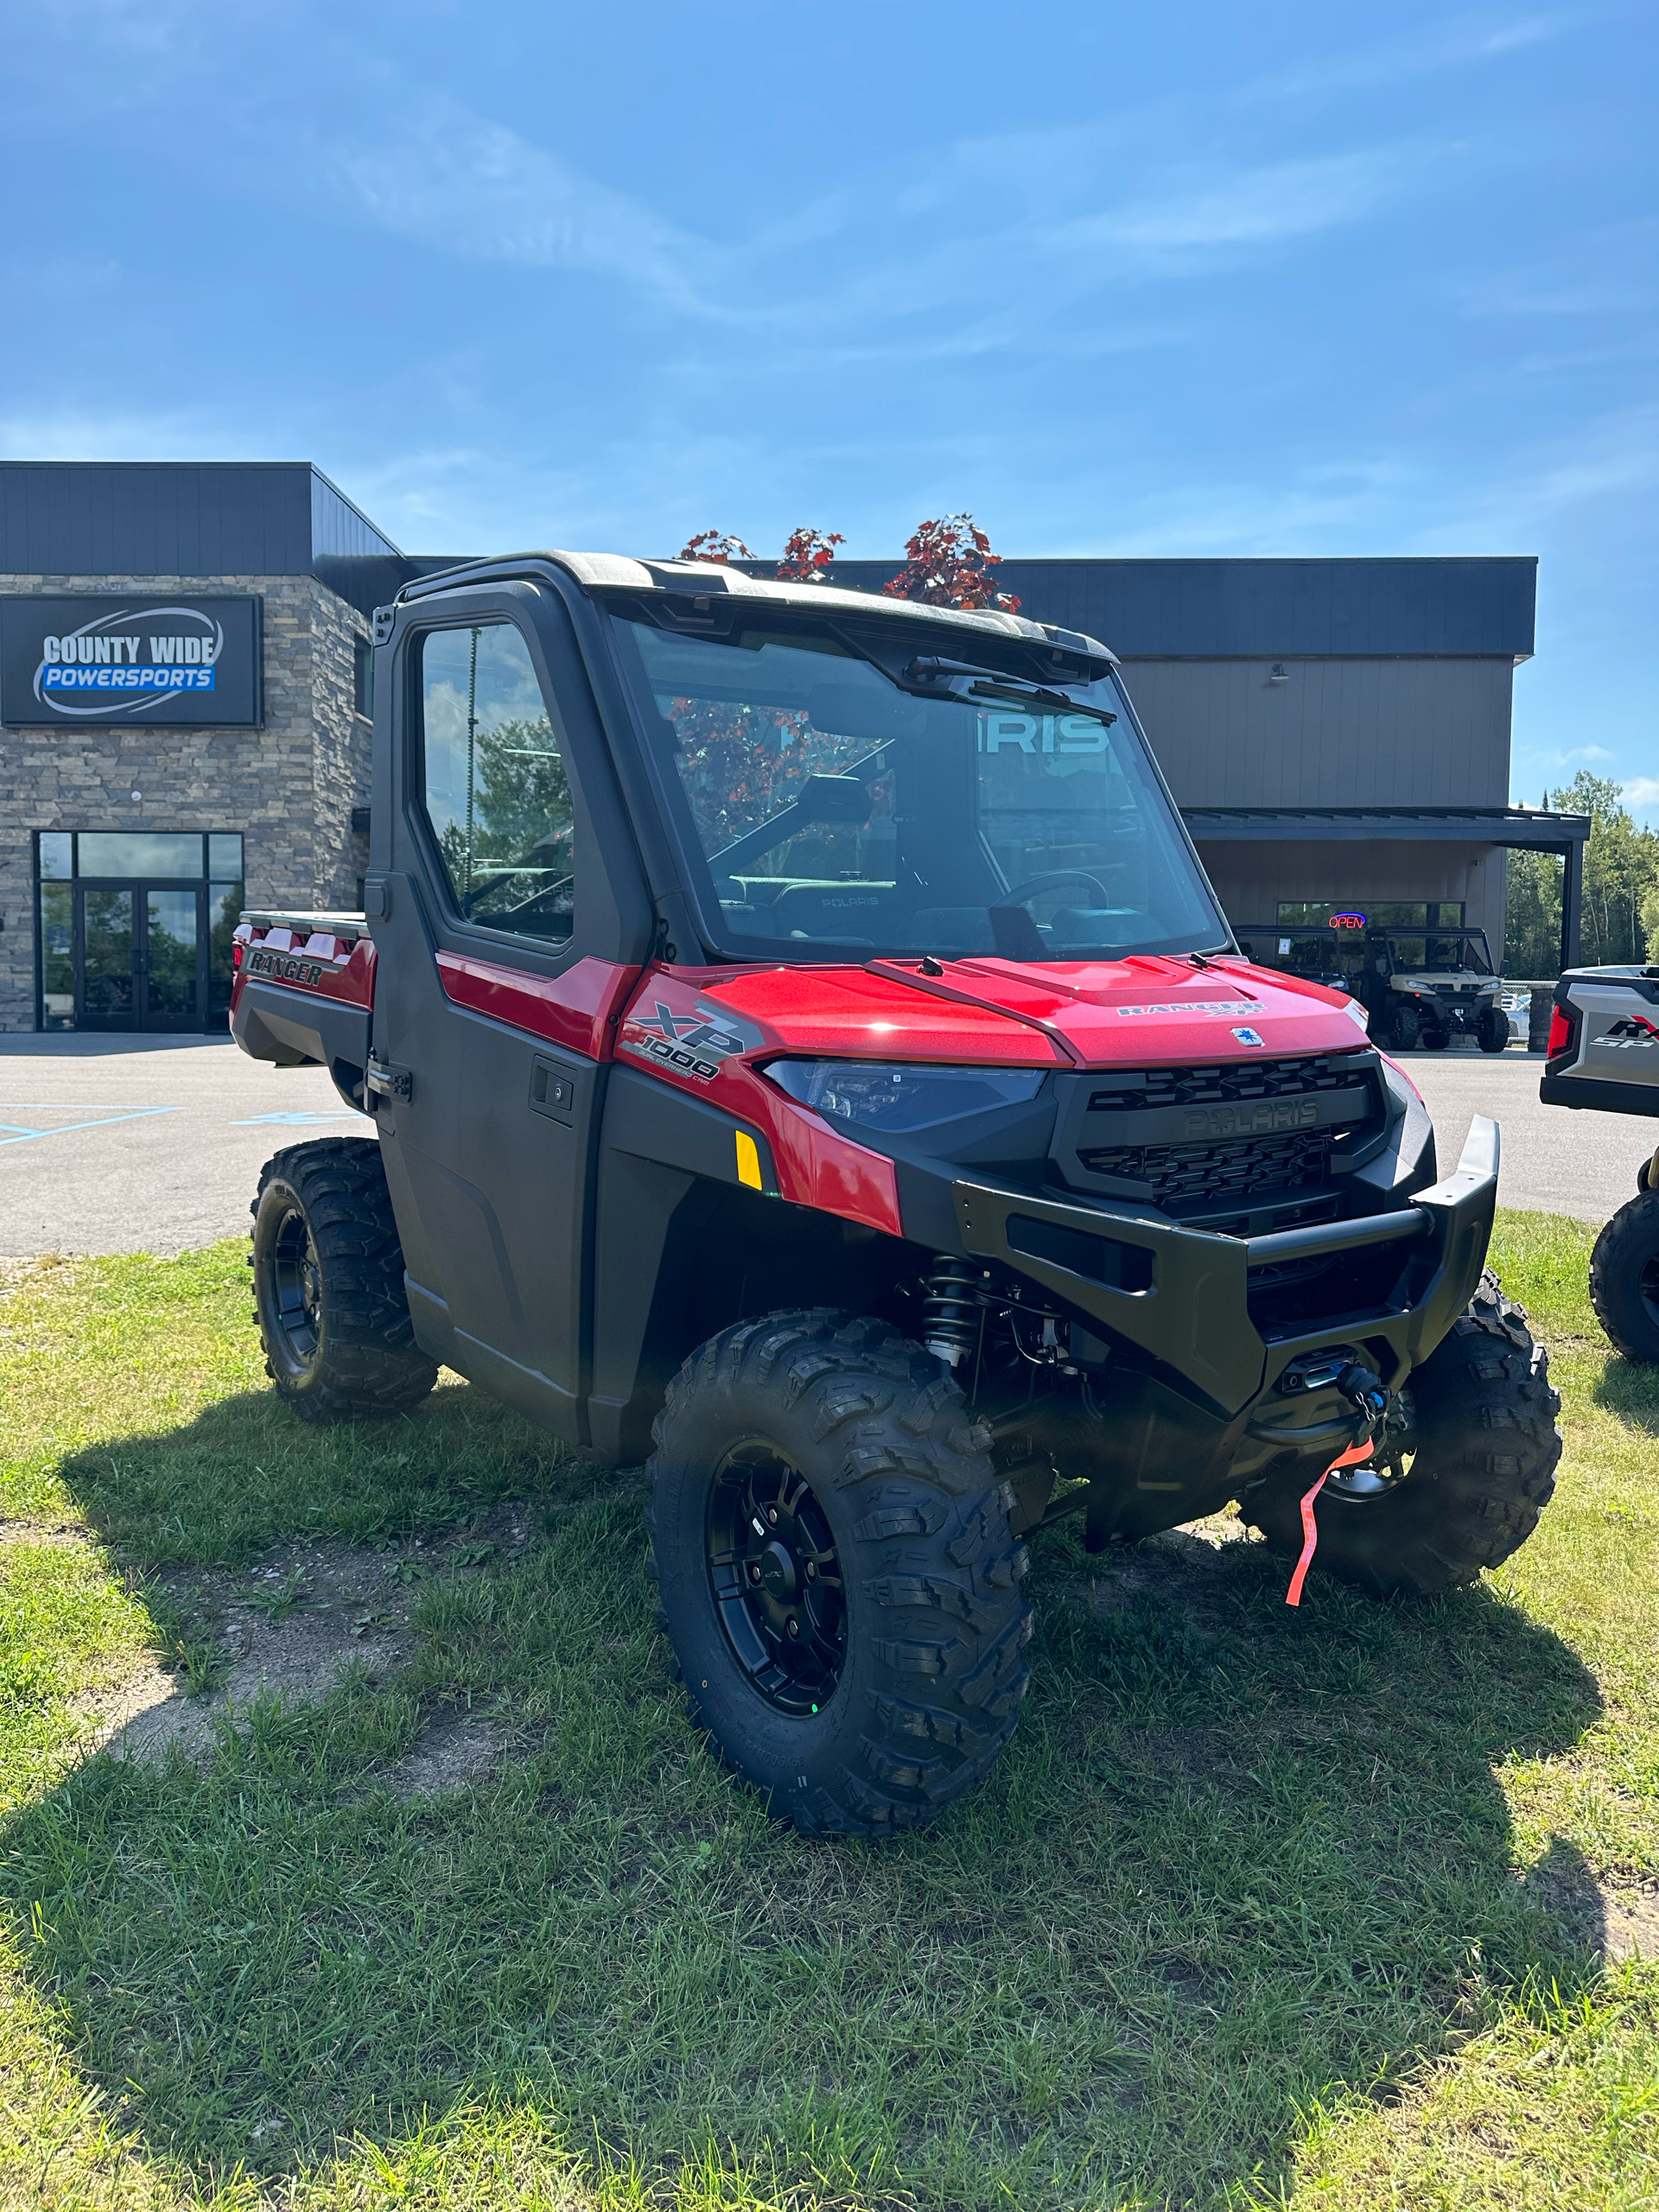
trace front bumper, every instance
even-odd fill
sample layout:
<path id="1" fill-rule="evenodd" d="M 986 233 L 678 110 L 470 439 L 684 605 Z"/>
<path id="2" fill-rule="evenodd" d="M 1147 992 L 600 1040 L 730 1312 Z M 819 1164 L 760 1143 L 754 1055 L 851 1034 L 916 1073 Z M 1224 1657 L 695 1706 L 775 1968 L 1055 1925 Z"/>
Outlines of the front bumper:
<path id="1" fill-rule="evenodd" d="M 1432 1016 L 1437 1024 L 1452 1034 L 1477 1034 L 1481 1019 L 1494 1006 L 1502 1011 L 1502 999 L 1492 997 L 1454 997 L 1436 993 L 1433 996 L 1419 995 L 1411 1001 L 1424 1019 Z"/>
<path id="2" fill-rule="evenodd" d="M 1457 1169 L 1402 1207 L 1357 1219 L 1299 1227 L 1247 1240 L 1187 1229 L 1097 1204 L 1056 1200 L 963 1179 L 952 1185 L 963 1251 L 1027 1277 L 1139 1356 L 1109 1367 L 1110 1443 L 1121 1495 L 1109 1534 L 1128 1535 L 1191 1516 L 1277 1460 L 1318 1456 L 1329 1439 L 1338 1447 L 1352 1435 L 1352 1412 L 1327 1392 L 1281 1395 L 1277 1386 L 1292 1362 L 1338 1343 L 1362 1347 L 1386 1386 L 1395 1390 L 1446 1336 L 1478 1285 L 1490 1242 L 1498 1182 L 1499 1134 L 1496 1122 L 1477 1116 Z M 1336 1253 L 1386 1255 L 1376 1274 L 1384 1293 L 1360 1311 L 1321 1313 L 1315 1326 L 1262 1330 L 1250 1314 L 1252 1273 Z"/>

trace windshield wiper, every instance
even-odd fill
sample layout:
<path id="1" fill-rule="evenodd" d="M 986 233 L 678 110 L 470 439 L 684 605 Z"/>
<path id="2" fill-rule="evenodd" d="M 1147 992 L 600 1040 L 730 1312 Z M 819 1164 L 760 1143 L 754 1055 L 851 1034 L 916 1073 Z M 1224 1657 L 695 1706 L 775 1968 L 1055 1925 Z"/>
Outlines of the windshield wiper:
<path id="1" fill-rule="evenodd" d="M 906 687 L 927 696 L 951 698 L 966 703 L 983 699 L 1036 707 L 1050 712 L 1085 715 L 1109 726 L 1118 719 L 1114 712 L 1027 679 L 1007 677 L 969 664 L 933 657 L 918 657 L 904 671 Z"/>

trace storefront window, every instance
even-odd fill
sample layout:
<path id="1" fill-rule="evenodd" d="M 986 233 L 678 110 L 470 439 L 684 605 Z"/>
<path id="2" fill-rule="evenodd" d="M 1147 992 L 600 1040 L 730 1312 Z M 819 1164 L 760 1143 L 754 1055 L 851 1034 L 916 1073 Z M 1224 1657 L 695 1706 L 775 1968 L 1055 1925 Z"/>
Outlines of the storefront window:
<path id="1" fill-rule="evenodd" d="M 161 879 L 200 877 L 203 872 L 202 838 L 199 833 L 80 833 L 76 870 L 80 876 Z"/>
<path id="2" fill-rule="evenodd" d="M 74 1022 L 74 977 L 72 887 L 66 882 L 42 882 L 40 891 L 40 940 L 41 950 L 43 1026 L 49 1030 L 73 1028 Z"/>
<path id="3" fill-rule="evenodd" d="M 1277 920 L 1289 928 L 1329 926 L 1338 918 L 1352 925 L 1387 928 L 1461 927 L 1465 913 L 1465 902 L 1446 900 L 1438 902 L 1371 900 L 1277 902 Z"/>
<path id="4" fill-rule="evenodd" d="M 232 939 L 244 902 L 244 841 L 241 832 L 43 832 L 38 836 L 38 900 L 41 1026 L 48 1029 L 199 1030 L 223 1027 L 231 1000 Z"/>
<path id="5" fill-rule="evenodd" d="M 233 977 L 232 960 L 232 938 L 245 900 L 244 883 L 240 881 L 209 884 L 207 898 L 209 949 L 208 1007 L 210 1018 L 228 1017 Z M 240 845 L 240 839 L 225 841 Z"/>

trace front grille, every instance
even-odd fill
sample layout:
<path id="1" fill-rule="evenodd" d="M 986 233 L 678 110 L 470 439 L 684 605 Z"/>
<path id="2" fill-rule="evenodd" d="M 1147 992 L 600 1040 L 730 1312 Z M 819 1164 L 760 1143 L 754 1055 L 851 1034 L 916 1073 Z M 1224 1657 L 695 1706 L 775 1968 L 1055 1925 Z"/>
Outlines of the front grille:
<path id="1" fill-rule="evenodd" d="M 1093 1090 L 1089 1099 L 1088 1112 L 1142 1111 L 1154 1109 L 1295 1096 L 1340 1090 L 1353 1083 L 1360 1071 L 1356 1053 L 1259 1061 L 1249 1060 L 1210 1066 L 1136 1071 L 1133 1084 Z"/>
<path id="2" fill-rule="evenodd" d="M 1100 1147 L 1079 1151 L 1078 1161 L 1090 1173 L 1141 1181 L 1149 1185 L 1152 1203 L 1166 1211 L 1179 1213 L 1258 1202 L 1268 1194 L 1287 1197 L 1323 1185 L 1329 1173 L 1331 1131 L 1319 1128 L 1213 1144 Z"/>
<path id="3" fill-rule="evenodd" d="M 1058 1181 L 1071 1188 L 1148 1203 L 1172 1217 L 1230 1234 L 1249 1235 L 1293 1222 L 1333 1217 L 1341 1210 L 1345 1173 L 1370 1135 L 1383 1128 L 1384 1101 L 1375 1051 L 1357 1045 L 1356 1050 L 1294 1058 L 1245 1058 L 1221 1064 L 1113 1071 L 1064 1080 L 1054 1162 Z"/>

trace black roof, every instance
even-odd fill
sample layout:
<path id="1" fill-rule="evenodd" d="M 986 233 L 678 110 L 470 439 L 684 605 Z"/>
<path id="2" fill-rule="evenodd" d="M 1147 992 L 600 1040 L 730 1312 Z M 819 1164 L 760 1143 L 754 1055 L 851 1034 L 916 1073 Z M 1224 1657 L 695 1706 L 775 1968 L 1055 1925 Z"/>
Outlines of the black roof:
<path id="1" fill-rule="evenodd" d="M 1513 849 L 1538 849 L 1559 852 L 1588 841 L 1592 825 L 1589 816 L 1518 807 L 1435 806 L 1292 808 L 1281 806 L 1238 807 L 1197 805 L 1180 809 L 1189 832 L 1196 842 L 1371 842 L 1379 839 L 1428 842 L 1485 842 Z"/>
<path id="2" fill-rule="evenodd" d="M 365 612 L 392 596 L 410 569 L 400 550 L 324 475 L 308 462 L 213 463 L 0 461 L 0 574 L 61 576 L 316 575 Z"/>
<path id="3" fill-rule="evenodd" d="M 997 574 L 1029 619 L 1083 632 L 1128 658 L 1526 657 L 1534 651 L 1535 557 L 1005 560 Z M 406 556 L 311 462 L 104 462 L 0 461 L 0 574 L 62 576 L 316 575 L 365 611 L 390 600 L 405 581 L 474 556 Z M 837 562 L 826 581 L 877 591 L 902 565 L 893 560 Z M 772 562 L 751 562 L 750 573 L 770 573 Z"/>

